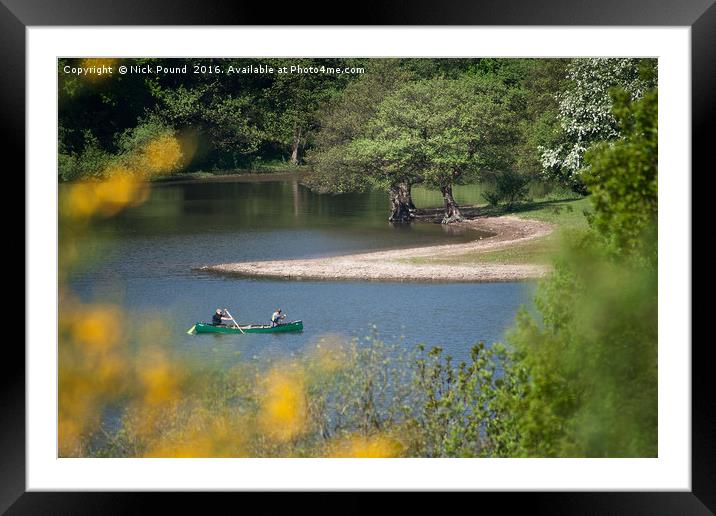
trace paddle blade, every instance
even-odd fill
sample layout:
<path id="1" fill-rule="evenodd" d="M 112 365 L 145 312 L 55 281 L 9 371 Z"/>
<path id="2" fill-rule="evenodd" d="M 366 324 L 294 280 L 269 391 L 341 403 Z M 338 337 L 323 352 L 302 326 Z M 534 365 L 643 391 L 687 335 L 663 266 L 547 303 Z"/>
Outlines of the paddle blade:
<path id="1" fill-rule="evenodd" d="M 194 334 L 196 326 L 196 325 L 193 326 L 185 333 L 190 334 Z"/>

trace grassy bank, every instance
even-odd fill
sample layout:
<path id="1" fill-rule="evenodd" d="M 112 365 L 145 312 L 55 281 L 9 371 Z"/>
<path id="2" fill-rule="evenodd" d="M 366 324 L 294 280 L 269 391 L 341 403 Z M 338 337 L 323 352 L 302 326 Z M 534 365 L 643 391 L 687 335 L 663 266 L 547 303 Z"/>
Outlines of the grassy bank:
<path id="1" fill-rule="evenodd" d="M 582 230 L 587 229 L 587 222 L 584 212 L 591 209 L 590 199 L 586 198 L 570 199 L 535 201 L 518 206 L 509 211 L 501 210 L 494 214 L 513 215 L 520 218 L 538 220 L 555 225 L 556 229 L 552 234 L 500 249 L 490 250 L 477 250 L 448 256 L 411 258 L 407 262 L 417 264 L 442 264 L 449 265 L 487 263 L 526 264 L 526 263 L 547 264 L 567 231 Z"/>

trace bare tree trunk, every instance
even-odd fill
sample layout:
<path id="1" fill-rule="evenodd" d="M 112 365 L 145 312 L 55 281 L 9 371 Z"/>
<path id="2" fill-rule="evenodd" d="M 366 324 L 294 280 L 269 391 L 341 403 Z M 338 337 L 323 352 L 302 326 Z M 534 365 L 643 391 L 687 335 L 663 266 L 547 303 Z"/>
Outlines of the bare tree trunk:
<path id="1" fill-rule="evenodd" d="M 292 149 L 290 161 L 294 165 L 299 165 L 299 151 L 301 140 L 301 130 L 299 126 L 294 126 L 292 145 Z"/>
<path id="2" fill-rule="evenodd" d="M 412 199 L 412 185 L 410 184 L 406 184 L 405 187 L 408 207 L 412 215 L 413 214 L 417 211 L 417 209 Z"/>
<path id="3" fill-rule="evenodd" d="M 390 204 L 391 214 L 388 221 L 395 223 L 405 223 L 409 222 L 414 218 L 414 214 L 410 211 L 410 205 L 412 202 L 410 198 L 410 190 L 407 184 L 401 184 L 395 185 L 390 188 Z"/>
<path id="4" fill-rule="evenodd" d="M 448 186 L 441 187 L 441 191 L 444 199 L 445 211 L 445 215 L 441 222 L 443 224 L 447 224 L 464 220 L 458 205 L 453 197 L 452 188 L 449 184 Z"/>

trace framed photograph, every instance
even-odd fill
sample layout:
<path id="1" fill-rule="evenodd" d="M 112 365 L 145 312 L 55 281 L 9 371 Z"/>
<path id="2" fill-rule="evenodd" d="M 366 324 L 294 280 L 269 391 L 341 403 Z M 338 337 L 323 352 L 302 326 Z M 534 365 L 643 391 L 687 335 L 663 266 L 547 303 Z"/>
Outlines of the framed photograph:
<path id="1" fill-rule="evenodd" d="M 2 506 L 11 513 L 94 512 L 110 504 L 134 511 L 140 500 L 102 491 L 423 491 L 520 492 L 541 510 L 624 512 L 709 514 L 713 510 L 712 395 L 702 347 L 691 343 L 691 168 L 705 157 L 705 135 L 713 107 L 714 54 L 711 43 L 716 10 L 709 2 L 660 3 L 641 0 L 593 12 L 570 4 L 507 6 L 417 3 L 410 12 L 382 7 L 375 15 L 359 14 L 349 27 L 273 14 L 264 6 L 241 12 L 210 4 L 144 4 L 6 2 L 2 9 L 4 135 L 9 148 L 27 149 L 16 170 L 26 169 L 26 346 L 6 380 Z"/>

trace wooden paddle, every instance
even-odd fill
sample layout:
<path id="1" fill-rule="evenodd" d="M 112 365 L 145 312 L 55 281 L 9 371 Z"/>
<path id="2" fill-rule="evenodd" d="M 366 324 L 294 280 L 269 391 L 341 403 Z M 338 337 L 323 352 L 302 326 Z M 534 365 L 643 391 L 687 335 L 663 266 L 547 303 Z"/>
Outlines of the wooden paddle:
<path id="1" fill-rule="evenodd" d="M 242 334 L 246 334 L 245 333 L 238 324 L 230 313 L 226 308 L 225 311 L 228 316 L 229 316 L 236 326 L 241 332 Z"/>

